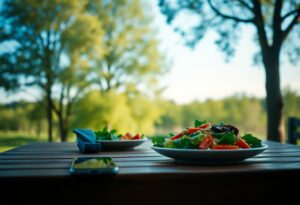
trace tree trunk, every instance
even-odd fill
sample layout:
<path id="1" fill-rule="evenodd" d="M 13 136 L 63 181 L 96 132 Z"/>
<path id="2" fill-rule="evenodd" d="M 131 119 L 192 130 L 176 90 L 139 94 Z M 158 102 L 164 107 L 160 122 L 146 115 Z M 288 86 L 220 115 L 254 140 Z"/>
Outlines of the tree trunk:
<path id="1" fill-rule="evenodd" d="M 53 141 L 52 131 L 53 127 L 52 109 L 51 94 L 51 89 L 48 89 L 46 92 L 46 96 L 47 100 L 46 98 L 47 106 L 47 115 L 48 131 L 48 141 L 51 142 Z"/>
<path id="2" fill-rule="evenodd" d="M 63 115 L 61 112 L 58 116 L 60 131 L 60 133 L 61 141 L 64 142 L 67 140 L 66 131 L 66 126 L 64 122 Z"/>
<path id="3" fill-rule="evenodd" d="M 60 132 L 61 140 L 62 142 L 66 142 L 67 141 L 68 127 L 69 125 L 67 117 L 66 118 L 65 120 L 62 115 L 59 115 L 59 120 Z"/>
<path id="4" fill-rule="evenodd" d="M 63 113 L 60 112 L 58 113 L 57 114 L 59 122 L 60 135 L 61 139 L 62 142 L 66 142 L 68 138 L 67 136 L 69 129 L 69 122 L 71 115 L 69 114 L 66 115 L 64 119 L 63 114 Z"/>
<path id="5" fill-rule="evenodd" d="M 266 73 L 266 87 L 267 101 L 266 99 L 267 107 L 267 138 L 268 140 L 284 142 L 285 140 L 284 132 L 283 115 L 283 102 L 281 94 L 280 83 L 279 53 L 280 53 L 279 49 L 270 48 L 269 52 L 267 56 L 264 60 L 264 64 Z"/>

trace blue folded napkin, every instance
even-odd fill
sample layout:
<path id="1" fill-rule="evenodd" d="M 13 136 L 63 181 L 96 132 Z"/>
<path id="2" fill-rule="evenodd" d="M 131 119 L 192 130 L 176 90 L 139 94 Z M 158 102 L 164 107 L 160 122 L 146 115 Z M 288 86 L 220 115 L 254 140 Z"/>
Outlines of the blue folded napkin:
<path id="1" fill-rule="evenodd" d="M 77 138 L 77 146 L 80 152 L 85 153 L 95 153 L 101 151 L 102 148 L 101 143 L 97 143 L 96 141 L 96 137 L 93 131 L 88 129 L 75 129 L 72 131 L 76 134 Z"/>
<path id="2" fill-rule="evenodd" d="M 83 153 L 96 153 L 102 150 L 102 148 L 101 143 L 90 143 L 84 142 L 80 140 L 78 141 L 77 142 L 77 146 L 80 152 Z"/>
<path id="3" fill-rule="evenodd" d="M 96 137 L 93 131 L 88 129 L 77 129 L 79 128 L 73 130 L 73 131 L 76 135 L 77 136 L 77 140 L 80 140 L 84 142 L 92 143 L 96 143 Z"/>

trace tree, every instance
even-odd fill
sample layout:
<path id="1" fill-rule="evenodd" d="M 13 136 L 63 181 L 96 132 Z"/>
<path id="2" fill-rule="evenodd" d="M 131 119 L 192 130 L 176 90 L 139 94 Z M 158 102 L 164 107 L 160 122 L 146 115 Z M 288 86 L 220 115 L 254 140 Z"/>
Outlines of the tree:
<path id="1" fill-rule="evenodd" d="M 167 16 L 167 22 L 171 23 L 185 11 L 189 12 L 188 14 L 191 20 L 183 26 L 176 28 L 185 38 L 189 46 L 195 46 L 198 41 L 202 39 L 209 29 L 213 29 L 219 34 L 219 38 L 216 43 L 228 56 L 232 56 L 234 53 L 233 43 L 237 42 L 238 30 L 242 25 L 252 25 L 256 30 L 256 39 L 260 49 L 260 56 L 266 73 L 267 131 L 267 137 L 269 140 L 284 141 L 283 124 L 283 102 L 280 87 L 280 56 L 282 50 L 285 49 L 294 56 L 300 53 L 299 40 L 300 32 L 295 28 L 299 29 L 300 9 L 300 4 L 299 0 L 291 0 L 287 1 L 279 0 L 234 0 L 236 1 L 220 0 L 216 1 L 210 0 L 194 0 L 182 1 L 178 0 L 174 1 L 160 0 L 159 3 L 162 13 Z"/>
<path id="2" fill-rule="evenodd" d="M 97 90 L 92 90 L 84 95 L 84 97 L 80 98 L 76 104 L 75 109 L 77 113 L 81 113 L 75 116 L 72 123 L 74 127 L 84 127 L 89 128 L 95 130 L 99 130 L 104 127 L 108 127 L 110 129 L 116 129 L 121 132 L 125 132 L 130 131 L 134 129 L 136 123 L 132 117 L 130 109 L 127 100 L 127 96 L 123 94 L 119 94 L 113 91 L 109 92 L 101 93 Z"/>
<path id="3" fill-rule="evenodd" d="M 128 98 L 128 104 L 131 111 L 131 114 L 135 122 L 135 125 L 134 130 L 137 132 L 143 132 L 143 134 L 149 135 L 153 135 L 155 132 L 154 126 L 160 117 L 162 113 L 162 111 L 161 107 L 157 104 L 155 104 L 152 100 L 141 95 L 137 96 L 131 97 Z"/>
<path id="4" fill-rule="evenodd" d="M 101 23 L 101 29 L 105 31 L 103 38 L 103 43 L 101 47 L 105 54 L 94 61 L 93 77 L 94 75 L 93 82 L 97 84 L 104 93 L 111 90 L 119 90 L 131 93 L 138 91 L 137 85 L 141 86 L 153 82 L 154 79 L 164 71 L 164 59 L 158 49 L 158 41 L 155 36 L 155 32 L 151 27 L 151 16 L 147 15 L 140 0 L 106 1 L 102 0 L 98 1 L 93 1 L 91 0 L 87 6 L 89 12 L 97 16 Z"/>
<path id="5" fill-rule="evenodd" d="M 51 101 L 53 109 L 56 114 L 58 118 L 59 128 L 60 133 L 61 141 L 67 141 L 69 130 L 70 123 L 73 112 L 74 105 L 80 97 L 84 95 L 85 91 L 90 85 L 86 79 L 89 73 L 89 63 L 81 59 L 77 56 L 77 58 L 71 58 L 71 63 L 67 67 L 67 69 L 63 70 L 58 77 L 58 81 L 59 85 L 57 89 L 57 98 Z"/>
<path id="6" fill-rule="evenodd" d="M 59 0 L 54 3 L 50 1 L 18 0 L 4 0 L 1 9 L 1 17 L 3 20 L 0 25 L 0 42 L 3 47 L 7 46 L 11 49 L 6 49 L 0 52 L 0 59 L 1 63 L 0 68 L 1 73 L 0 80 L 0 86 L 5 88 L 18 90 L 23 86 L 38 86 L 46 98 L 46 104 L 48 127 L 48 135 L 49 141 L 53 140 L 52 135 L 53 119 L 52 115 L 53 109 L 53 88 L 57 83 L 59 75 L 68 67 L 64 65 L 63 61 L 67 59 L 74 50 L 78 54 L 83 54 L 87 43 L 91 45 L 97 45 L 101 35 L 100 24 L 98 19 L 84 12 L 86 1 L 77 1 Z"/>

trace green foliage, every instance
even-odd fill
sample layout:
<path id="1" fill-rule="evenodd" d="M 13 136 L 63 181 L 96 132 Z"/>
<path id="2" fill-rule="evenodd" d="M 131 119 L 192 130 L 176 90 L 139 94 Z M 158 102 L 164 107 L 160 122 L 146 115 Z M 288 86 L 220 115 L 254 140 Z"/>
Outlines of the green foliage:
<path id="1" fill-rule="evenodd" d="M 300 48 L 298 43 L 300 35 L 297 29 L 300 16 L 300 2 L 297 0 L 284 1 L 280 0 L 276 1 L 270 0 L 256 1 L 235 1 L 221 0 L 215 1 L 209 0 L 205 1 L 193 0 L 188 1 L 174 0 L 160 0 L 159 5 L 162 13 L 167 16 L 166 21 L 173 26 L 175 30 L 182 34 L 188 46 L 193 47 L 209 33 L 213 30 L 217 36 L 215 43 L 226 55 L 226 61 L 235 54 L 235 47 L 239 38 L 241 25 L 250 25 L 255 27 L 254 39 L 260 49 L 258 53 L 254 55 L 254 62 L 263 64 L 266 76 L 267 112 L 268 121 L 267 132 L 268 140 L 283 141 L 284 137 L 282 121 L 282 103 L 280 85 L 280 60 L 281 53 L 286 54 L 287 59 L 294 64 L 299 61 Z M 192 19 L 188 23 L 182 24 L 178 24 L 183 18 Z"/>
<path id="2" fill-rule="evenodd" d="M 103 127 L 107 127 L 110 129 L 117 129 L 122 133 L 133 130 L 135 123 L 131 115 L 131 112 L 127 104 L 127 97 L 123 94 L 118 94 L 114 92 L 104 93 L 100 93 L 97 89 L 86 94 L 76 105 L 75 109 L 75 113 L 72 127 L 80 127 L 89 128 L 94 130 L 98 130 Z"/>
<path id="3" fill-rule="evenodd" d="M 166 132 L 170 132 L 172 129 L 172 133 L 174 130 L 178 130 L 181 128 L 182 122 L 182 107 L 176 104 L 175 102 L 163 100 L 157 100 L 156 103 L 161 109 L 162 114 L 161 112 L 160 120 L 156 122 L 156 126 L 158 130 L 162 130 L 163 133 L 165 128 Z"/>
<path id="4" fill-rule="evenodd" d="M 25 132 L 30 133 L 34 132 L 38 137 L 42 132 L 42 130 L 45 130 L 45 118 L 43 110 L 41 110 L 41 106 L 40 104 L 32 103 L 21 102 L 17 103 L 13 103 L 5 105 L 0 105 L 0 130 L 3 131 L 27 131 Z"/>
<path id="5" fill-rule="evenodd" d="M 136 93 L 140 89 L 142 85 L 149 87 L 153 80 L 164 71 L 164 59 L 158 48 L 159 43 L 156 37 L 155 31 L 151 26 L 151 21 L 152 17 L 148 11 L 146 11 L 147 5 L 145 1 L 135 0 L 127 0 L 115 2 L 111 1 L 97 1 L 89 0 L 87 6 L 87 12 L 95 15 L 101 22 L 101 29 L 105 31 L 103 38 L 103 43 L 100 48 L 104 52 L 103 56 L 94 59 L 93 76 L 93 81 L 99 86 L 102 91 L 117 90 L 124 90 L 128 93 Z"/>
<path id="6" fill-rule="evenodd" d="M 176 133 L 187 127 L 192 126 L 195 119 L 194 116 L 202 116 L 197 119 L 207 119 L 215 124 L 223 121 L 223 122 L 235 125 L 239 128 L 240 133 L 252 133 L 262 139 L 265 139 L 265 133 L 266 125 L 265 116 L 266 114 L 264 100 L 240 95 L 228 97 L 221 100 L 215 100 L 214 104 L 212 100 L 201 102 L 194 102 L 189 104 L 181 105 L 166 101 L 164 103 L 161 99 L 156 103 L 154 101 L 141 96 L 135 99 L 126 97 L 126 95 L 114 92 L 105 93 L 101 94 L 97 89 L 88 93 L 81 97 L 79 101 L 75 104 L 73 118 L 71 125 L 72 128 L 89 128 L 96 131 L 106 126 L 110 129 L 116 129 L 122 133 L 128 132 L 141 133 L 152 135 L 162 134 L 166 136 L 170 133 Z M 43 108 L 41 103 L 32 103 L 20 102 L 0 106 L 0 130 L 3 131 L 13 130 L 38 136 L 46 132 L 46 119 Z M 300 117 L 300 99 L 299 94 L 287 88 L 284 97 L 286 105 L 284 110 L 286 118 L 290 116 Z M 214 113 L 209 109 L 217 109 L 211 105 L 217 105 L 224 108 L 219 110 L 220 116 L 211 115 L 208 113 Z M 195 109 L 191 117 L 181 111 L 183 107 L 187 110 L 197 107 L 202 108 L 199 110 Z M 183 115 L 191 119 L 187 126 L 182 122 Z M 153 138 L 158 140 L 157 144 L 163 144 L 163 137 Z M 195 143 L 200 136 L 195 136 Z"/>
<path id="7" fill-rule="evenodd" d="M 82 89 L 82 80 L 84 80 L 87 74 L 83 75 L 82 69 L 84 69 L 82 61 L 86 61 L 91 55 L 98 52 L 98 48 L 101 43 L 102 30 L 99 19 L 85 11 L 86 1 L 76 1 L 58 0 L 54 2 L 48 1 L 39 1 L 27 0 L 23 1 L 17 0 L 4 0 L 1 9 L 1 37 L 0 46 L 6 43 L 10 44 L 12 49 L 0 52 L 0 61 L 3 62 L 0 66 L 0 87 L 10 90 L 17 90 L 22 87 L 27 86 L 38 86 L 42 91 L 47 102 L 48 117 L 49 131 L 52 131 L 52 114 L 54 110 L 58 117 L 62 140 L 65 140 L 70 118 L 72 113 L 72 105 L 76 99 L 78 91 Z M 49 140 L 53 137 L 49 135 Z"/>
<path id="8" fill-rule="evenodd" d="M 174 127 L 178 127 L 177 131 L 190 126 L 194 124 L 195 119 L 205 119 L 213 123 L 226 122 L 235 125 L 243 132 L 255 133 L 255 134 L 263 137 L 265 136 L 266 116 L 265 106 L 264 105 L 263 100 L 255 98 L 248 97 L 244 95 L 235 95 L 237 96 L 228 97 L 221 100 L 207 100 L 203 102 L 199 102 L 195 101 L 191 103 L 183 105 L 174 105 L 172 110 L 182 110 L 182 112 L 163 112 L 161 119 L 167 119 L 169 118 L 173 120 L 179 119 L 179 122 L 175 124 L 172 130 L 174 130 Z M 169 121 L 161 121 L 157 128 L 168 128 L 166 129 L 161 129 L 161 133 L 162 132 L 166 134 L 170 132 L 170 129 L 168 125 Z M 290 109 L 287 106 L 286 109 Z"/>
<path id="9" fill-rule="evenodd" d="M 90 86 L 99 85 L 102 91 L 121 91 L 127 95 L 135 95 L 143 88 L 148 92 L 158 76 L 164 72 L 164 60 L 158 49 L 158 42 L 155 32 L 151 27 L 151 17 L 143 8 L 144 1 L 136 0 L 127 0 L 115 2 L 109 1 L 100 1 L 78 0 L 74 1 L 60 0 L 53 2 L 49 1 L 17 0 L 4 0 L 2 5 L 0 18 L 4 20 L 0 22 L 1 34 L 0 47 L 6 44 L 11 44 L 11 49 L 4 49 L 0 53 L 0 87 L 10 90 L 17 89 L 23 86 L 38 86 L 43 92 L 43 96 L 47 99 L 46 106 L 49 112 L 47 120 L 51 122 L 51 114 L 55 113 L 59 122 L 58 124 L 62 141 L 66 139 L 72 118 L 74 105 L 78 99 L 84 96 Z M 126 127 L 132 130 L 144 130 L 149 133 L 153 133 L 153 119 L 159 116 L 158 109 L 146 100 L 138 99 L 144 107 L 140 109 L 132 109 L 137 102 L 123 96 L 119 105 L 112 104 L 112 108 L 118 107 L 124 113 L 134 119 L 135 123 L 130 121 L 122 122 L 115 116 L 119 111 L 103 110 L 104 113 L 115 112 L 115 114 L 103 114 L 108 117 L 101 122 L 104 126 L 108 120 L 112 120 L 112 126 Z M 108 107 L 102 100 L 99 108 L 104 109 Z M 100 96 L 106 99 L 113 98 L 109 93 L 108 96 Z M 146 112 L 150 106 L 153 112 Z"/>
<path id="10" fill-rule="evenodd" d="M 155 130 L 154 123 L 159 119 L 160 115 L 160 109 L 155 103 L 150 100 L 146 98 L 141 96 L 134 98 L 129 98 L 124 94 L 117 93 L 112 91 L 104 93 L 100 93 L 97 89 L 86 94 L 76 105 L 75 111 L 76 113 L 74 116 L 73 127 L 87 127 L 96 130 L 98 130 L 103 127 L 107 127 L 110 129 L 117 129 L 121 133 L 131 132 L 135 133 L 154 134 Z"/>
<path id="11" fill-rule="evenodd" d="M 161 115 L 162 109 L 152 100 L 142 96 L 136 96 L 136 97 L 128 99 L 128 104 L 129 108 L 131 111 L 131 115 L 134 121 L 135 121 L 133 129 L 136 132 L 142 132 L 146 134 L 151 135 L 155 133 L 155 129 L 154 125 L 159 119 Z"/>
<path id="12" fill-rule="evenodd" d="M 300 115 L 300 111 L 299 107 L 300 103 L 300 97 L 299 93 L 298 93 L 294 91 L 289 88 L 285 88 L 283 91 L 284 97 L 284 104 L 286 105 L 284 111 L 284 116 L 290 116 L 299 117 Z"/>
<path id="13" fill-rule="evenodd" d="M 212 30 L 216 35 L 215 43 L 220 50 L 224 52 L 228 61 L 235 53 L 235 49 L 240 37 L 242 28 L 242 24 L 247 25 L 256 26 L 257 33 L 254 37 L 256 43 L 263 47 L 262 42 L 260 38 L 264 37 L 270 47 L 274 41 L 286 41 L 284 48 L 284 52 L 289 60 L 294 63 L 299 62 L 298 56 L 300 52 L 298 44 L 296 43 L 299 38 L 299 32 L 297 32 L 297 19 L 300 15 L 299 9 L 300 5 L 298 0 L 281 1 L 267 0 L 256 1 L 259 9 L 254 9 L 254 1 L 235 1 L 221 0 L 215 1 L 209 0 L 205 1 L 195 0 L 184 1 L 178 0 L 159 0 L 160 11 L 166 16 L 166 22 L 172 26 L 174 30 L 181 34 L 188 47 L 195 47 L 206 35 L 210 35 Z M 262 63 L 263 54 L 259 51 L 254 57 L 254 63 Z M 177 22 L 183 22 L 185 18 L 194 19 L 187 24 L 180 24 Z M 275 7 L 278 2 L 283 2 L 278 11 L 275 11 Z M 277 33 L 281 33 L 276 37 L 276 31 L 272 30 L 278 25 L 280 29 Z M 289 34 L 288 38 L 279 39 L 279 36 Z M 292 30 L 284 30 L 290 25 Z M 263 18 L 260 18 L 259 10 Z M 278 14 L 279 18 L 273 17 Z M 262 28 L 264 33 L 260 33 Z M 291 15 L 286 16 L 288 13 Z"/>
<path id="14" fill-rule="evenodd" d="M 6 88 L 18 88 L 20 84 L 31 86 L 37 85 L 44 89 L 51 89 L 56 82 L 57 78 L 65 67 L 62 64 L 62 55 L 67 58 L 71 59 L 70 55 L 86 53 L 87 50 L 91 50 L 94 45 L 99 43 L 101 33 L 99 21 L 95 17 L 83 12 L 85 1 L 73 1 L 59 0 L 54 3 L 50 1 L 45 2 L 41 1 L 27 0 L 23 1 L 17 0 L 4 0 L 1 10 L 1 16 L 4 19 L 1 25 L 3 38 L 0 43 L 4 43 L 8 42 L 12 44 L 12 51 L 8 50 L 0 53 L 0 56 L 2 64 L 0 68 L 1 72 L 2 86 Z M 6 81 L 16 82 L 9 85 Z"/>

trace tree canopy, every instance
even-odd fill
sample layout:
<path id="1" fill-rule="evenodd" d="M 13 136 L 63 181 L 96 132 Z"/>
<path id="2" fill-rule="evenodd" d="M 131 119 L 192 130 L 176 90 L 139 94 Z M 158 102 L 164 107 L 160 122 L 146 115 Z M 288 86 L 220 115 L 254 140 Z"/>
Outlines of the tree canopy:
<path id="1" fill-rule="evenodd" d="M 103 56 L 94 60 L 93 73 L 92 81 L 96 83 L 102 91 L 116 90 L 120 90 L 128 92 L 133 92 L 138 91 L 141 87 L 153 82 L 155 79 L 165 71 L 166 67 L 164 63 L 164 57 L 159 50 L 158 46 L 158 42 L 155 31 L 152 26 L 152 16 L 150 12 L 145 10 L 147 3 L 139 0 L 131 0 L 114 2 L 112 1 L 94 1 L 90 0 L 87 6 L 88 11 L 96 15 L 101 23 L 101 29 L 105 31 L 103 38 L 102 50 L 104 51 Z"/>
<path id="2" fill-rule="evenodd" d="M 248 1 L 242 0 L 231 1 L 225 0 L 190 0 L 186 1 L 174 0 L 160 0 L 159 4 L 162 13 L 166 15 L 168 23 L 173 24 L 176 30 L 181 33 L 188 46 L 194 47 L 211 29 L 219 35 L 215 42 L 221 50 L 225 52 L 229 58 L 234 55 L 235 50 L 242 25 L 252 25 L 256 32 L 254 38 L 260 49 L 254 59 L 258 62 L 262 63 L 265 69 L 266 76 L 267 110 L 268 117 L 267 130 L 268 140 L 284 141 L 283 120 L 283 102 L 280 87 L 280 59 L 282 51 L 287 54 L 289 60 L 295 63 L 299 58 L 295 57 L 300 55 L 300 46 L 299 41 L 300 33 L 299 29 L 300 15 L 300 4 L 299 0 L 292 0 L 288 1 L 278 0 L 252 0 Z M 184 20 L 188 23 L 182 24 Z"/>
<path id="3" fill-rule="evenodd" d="M 61 140 L 65 142 L 70 124 L 74 103 L 96 84 L 102 92 L 116 91 L 128 94 L 137 93 L 141 90 L 150 91 L 149 87 L 164 70 L 164 59 L 159 50 L 155 32 L 151 26 L 151 15 L 145 12 L 145 8 L 140 0 L 126 0 L 117 2 L 80 0 L 73 1 L 61 0 L 50 2 L 28 0 L 22 1 L 4 0 L 1 6 L 0 39 L 0 86 L 8 90 L 20 91 L 23 87 L 34 87 L 40 90 L 41 96 L 40 102 L 44 102 L 47 114 L 49 142 L 52 140 L 53 112 L 57 116 L 60 129 Z"/>

